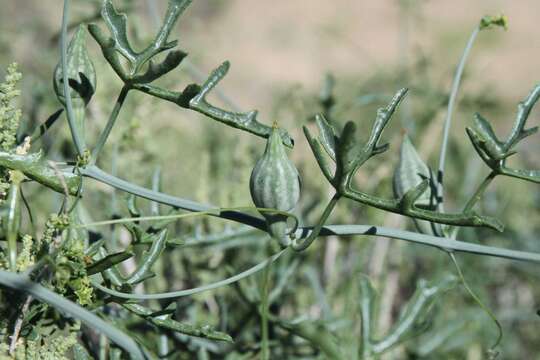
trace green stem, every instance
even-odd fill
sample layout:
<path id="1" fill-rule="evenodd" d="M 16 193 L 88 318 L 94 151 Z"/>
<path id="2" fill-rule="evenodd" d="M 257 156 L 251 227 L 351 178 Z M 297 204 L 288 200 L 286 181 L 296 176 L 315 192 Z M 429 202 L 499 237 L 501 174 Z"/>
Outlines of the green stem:
<path id="1" fill-rule="evenodd" d="M 138 221 L 150 221 L 171 220 L 175 220 L 190 217 L 194 217 L 207 215 L 214 214 L 220 210 L 218 208 L 214 211 L 196 212 L 180 214 L 166 215 L 149 216 L 139 217 L 132 217 L 116 219 L 95 222 L 83 224 L 78 224 L 73 227 L 78 228 L 89 228 L 94 227 L 111 225 L 128 223 Z"/>
<path id="2" fill-rule="evenodd" d="M 262 337 L 261 344 L 262 349 L 261 360 L 269 360 L 270 358 L 269 346 L 268 329 L 268 309 L 269 283 L 271 263 L 268 263 L 264 270 L 263 274 L 262 291 L 261 290 L 262 295 L 260 307 L 261 315 L 261 333 Z"/>
<path id="3" fill-rule="evenodd" d="M 237 282 L 262 270 L 269 264 L 277 260 L 286 250 L 285 248 L 271 257 L 260 263 L 240 273 L 226 279 L 214 283 L 190 289 L 183 290 L 164 293 L 150 294 L 143 294 L 125 293 L 110 289 L 103 286 L 94 280 L 92 280 L 92 285 L 96 288 L 106 293 L 120 298 L 129 299 L 145 300 L 177 298 L 192 295 L 225 286 Z"/>
<path id="4" fill-rule="evenodd" d="M 67 64 L 67 29 L 69 9 L 69 0 L 64 0 L 61 36 L 61 61 L 63 81 L 63 86 L 66 103 L 66 109 L 68 122 L 74 143 L 79 156 L 83 155 L 85 149 L 84 144 L 84 139 L 81 139 L 81 135 L 77 129 L 76 121 L 72 105 L 71 92 L 70 93 Z"/>
<path id="5" fill-rule="evenodd" d="M 20 184 L 23 174 L 17 171 L 13 171 L 11 176 L 12 178 L 12 183 L 10 186 L 7 199 L 8 205 L 8 211 L 7 216 L 4 220 L 4 224 L 7 241 L 8 254 L 9 266 L 11 271 L 16 271 L 17 251 L 17 242 L 21 219 L 20 196 Z"/>
<path id="6" fill-rule="evenodd" d="M 419 208 L 414 206 L 414 202 L 410 201 L 408 204 L 403 201 L 385 199 L 374 196 L 352 189 L 346 189 L 343 196 L 355 201 L 383 210 L 411 217 L 417 219 L 443 224 L 461 226 L 485 226 L 498 231 L 502 233 L 504 226 L 498 219 L 473 213 L 445 213 L 438 211 L 433 211 Z"/>
<path id="7" fill-rule="evenodd" d="M 463 209 L 462 213 L 467 213 L 472 210 L 472 208 L 479 202 L 482 197 L 484 193 L 493 180 L 498 174 L 493 171 L 486 176 L 475 192 L 472 196 L 467 202 Z M 459 230 L 459 227 L 453 227 L 450 231 L 450 238 L 455 239 Z"/>
<path id="8" fill-rule="evenodd" d="M 530 170 L 512 169 L 505 167 L 507 166 L 503 166 L 498 170 L 501 175 L 512 177 L 523 180 L 535 183 L 540 183 L 540 171 L 536 170 Z"/>
<path id="9" fill-rule="evenodd" d="M 300 243 L 293 242 L 292 247 L 295 251 L 302 251 L 308 248 L 311 244 L 319 235 L 326 221 L 330 215 L 337 203 L 342 196 L 336 192 L 327 205 L 324 211 L 316 225 L 313 229 L 311 233 L 305 240 Z"/>
<path id="10" fill-rule="evenodd" d="M 510 259 L 514 260 L 534 262 L 540 262 L 540 253 L 520 251 L 463 242 L 447 238 L 433 236 L 412 232 L 373 225 L 324 225 L 320 230 L 319 236 L 339 235 L 343 236 L 350 235 L 377 235 L 434 247 L 443 250 L 448 250 Z M 211 205 L 206 205 L 146 189 L 113 176 L 94 166 L 89 166 L 81 170 L 81 174 L 121 190 L 167 205 L 191 211 L 208 211 L 218 208 Z M 237 211 L 221 212 L 219 217 L 247 225 L 264 231 L 267 227 L 262 219 Z M 300 227 L 293 235 L 297 239 L 308 238 L 316 229 L 309 227 Z"/>
<path id="11" fill-rule="evenodd" d="M 454 76 L 453 82 L 448 105 L 444 128 L 443 137 L 439 159 L 439 164 L 437 178 L 437 192 L 438 210 L 442 212 L 443 210 L 443 180 L 446 156 L 447 150 L 452 117 L 456 99 L 464 68 L 466 62 L 469 54 L 472 48 L 480 29 L 477 25 L 471 34 L 467 44 L 462 55 Z"/>
<path id="12" fill-rule="evenodd" d="M 95 164 L 100 153 L 107 140 L 119 114 L 120 110 L 124 103 L 130 88 L 128 85 L 124 85 L 121 90 L 114 107 L 110 115 L 107 123 L 104 129 L 100 135 L 97 142 L 95 147 L 92 152 L 91 164 Z"/>
<path id="13" fill-rule="evenodd" d="M 499 345 L 503 337 L 503 330 L 501 324 L 491 310 L 483 304 L 483 303 L 470 287 L 465 279 L 458 262 L 455 256 L 452 252 L 448 252 L 449 255 L 456 268 L 456 270 L 461 281 L 466 290 L 473 299 L 483 310 L 493 321 L 497 327 L 498 335 L 495 342 L 490 349 L 491 353 L 495 351 L 494 349 Z"/>
<path id="14" fill-rule="evenodd" d="M 497 173 L 493 172 L 491 172 L 483 181 L 479 186 L 473 195 L 468 201 L 465 206 L 463 210 L 464 213 L 469 212 L 474 206 L 481 198 L 483 194 L 492 181 L 497 175 Z"/>
<path id="15" fill-rule="evenodd" d="M 374 225 L 325 225 L 321 231 L 320 236 L 339 235 L 337 236 L 357 235 L 380 236 L 408 241 L 414 243 L 433 247 L 443 251 L 454 251 L 516 260 L 540 263 L 540 253 L 520 251 L 482 245 L 459 241 L 448 238 L 434 236 Z M 312 229 L 308 228 L 299 228 L 297 235 L 300 237 L 309 235 Z"/>

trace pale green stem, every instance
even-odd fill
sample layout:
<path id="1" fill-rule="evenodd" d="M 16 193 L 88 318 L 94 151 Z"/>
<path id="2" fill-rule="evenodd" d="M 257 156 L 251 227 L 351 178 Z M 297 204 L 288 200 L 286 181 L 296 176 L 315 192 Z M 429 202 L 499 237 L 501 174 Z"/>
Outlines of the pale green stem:
<path id="1" fill-rule="evenodd" d="M 302 251 L 308 248 L 315 239 L 319 236 L 320 232 L 331 213 L 339 200 L 341 196 L 337 192 L 329 202 L 324 210 L 324 211 L 316 225 L 313 229 L 310 235 L 305 240 L 300 243 L 293 242 L 292 248 L 296 251 Z"/>
<path id="2" fill-rule="evenodd" d="M 458 241 L 447 238 L 433 236 L 373 225 L 324 225 L 320 230 L 320 236 L 337 235 L 378 235 L 407 241 L 430 246 L 440 249 L 498 257 L 521 261 L 540 262 L 540 254 L 538 253 L 512 250 Z M 147 189 L 115 177 L 94 166 L 90 166 L 80 170 L 83 175 L 121 190 L 129 192 L 153 201 L 190 211 L 210 211 L 216 209 L 216 206 L 202 204 Z M 265 223 L 262 219 L 237 211 L 222 212 L 218 217 L 241 223 L 265 231 L 266 227 Z M 314 230 L 310 227 L 301 227 L 292 235 L 297 239 L 307 238 Z"/>
<path id="3" fill-rule="evenodd" d="M 114 107 L 110 115 L 107 123 L 104 129 L 100 135 L 97 142 L 95 147 L 92 152 L 91 164 L 95 164 L 100 153 L 107 140 L 119 114 L 120 110 L 124 103 L 128 93 L 130 89 L 128 85 L 124 85 L 121 90 Z"/>
<path id="4" fill-rule="evenodd" d="M 263 272 L 262 294 L 260 307 L 261 309 L 261 338 L 262 336 L 261 345 L 262 348 L 261 355 L 262 360 L 269 360 L 270 358 L 269 344 L 268 331 L 268 310 L 269 283 L 271 263 L 268 263 Z"/>
<path id="5" fill-rule="evenodd" d="M 472 210 L 472 209 L 481 198 L 484 193 L 493 180 L 498 174 L 492 171 L 482 182 L 476 190 L 472 197 L 468 201 L 464 207 L 462 213 L 466 213 Z M 452 239 L 455 239 L 461 227 L 452 227 L 449 233 L 449 237 Z"/>
<path id="6" fill-rule="evenodd" d="M 503 332 L 501 324 L 491 310 L 485 305 L 483 303 L 480 299 L 470 287 L 467 282 L 463 274 L 455 256 L 452 252 L 448 252 L 448 253 L 456 268 L 459 277 L 462 283 L 466 290 L 473 299 L 483 310 L 493 321 L 497 327 L 498 335 L 495 342 L 491 347 L 490 351 L 494 352 L 496 347 L 499 345 L 502 340 L 503 336 Z"/>
<path id="7" fill-rule="evenodd" d="M 437 176 L 437 203 L 439 212 L 444 212 L 443 201 L 443 181 L 445 164 L 450 130 L 453 112 L 465 64 L 478 34 L 480 30 L 480 26 L 476 26 L 471 35 L 465 48 L 454 76 L 452 87 L 449 99 L 447 112 L 444 127 L 443 137 L 439 159 L 439 164 Z"/>
<path id="8" fill-rule="evenodd" d="M 151 294 L 139 294 L 125 293 L 110 289 L 103 286 L 94 280 L 92 280 L 92 285 L 98 289 L 106 293 L 120 298 L 129 299 L 146 300 L 159 299 L 176 298 L 193 295 L 199 293 L 218 288 L 237 282 L 262 270 L 269 264 L 277 260 L 286 250 L 286 248 L 260 263 L 236 275 L 220 281 L 191 289 L 163 293 Z"/>
<path id="9" fill-rule="evenodd" d="M 63 86 L 66 104 L 66 113 L 71 134 L 77 151 L 80 157 L 84 152 L 84 140 L 80 138 L 81 134 L 77 130 L 76 121 L 72 105 L 71 93 L 70 91 L 67 66 L 67 28 L 69 13 L 69 0 L 64 0 L 63 14 L 62 19 L 61 42 L 61 61 L 63 81 Z"/>

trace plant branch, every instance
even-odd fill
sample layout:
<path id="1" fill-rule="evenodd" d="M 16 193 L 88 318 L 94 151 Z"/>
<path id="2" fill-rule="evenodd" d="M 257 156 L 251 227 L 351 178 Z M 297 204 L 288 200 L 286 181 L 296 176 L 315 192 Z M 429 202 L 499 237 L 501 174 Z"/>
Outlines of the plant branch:
<path id="1" fill-rule="evenodd" d="M 441 237 L 420 234 L 418 233 L 372 225 L 324 225 L 321 229 L 319 236 L 339 235 L 343 236 L 350 235 L 376 235 L 403 240 L 434 247 L 445 251 L 450 250 L 522 261 L 540 262 L 540 253 L 518 251 L 463 242 Z M 89 166 L 81 170 L 82 175 L 88 177 L 116 188 L 163 204 L 191 211 L 207 211 L 214 210 L 218 207 L 202 204 L 146 189 L 115 177 L 94 166 Z M 219 217 L 237 222 L 265 231 L 266 227 L 262 219 L 248 214 L 236 211 L 220 212 Z M 310 227 L 299 227 L 294 235 L 298 239 L 308 238 L 314 229 Z"/>
<path id="2" fill-rule="evenodd" d="M 113 296 L 126 299 L 146 300 L 159 299 L 173 299 L 192 295 L 232 284 L 252 275 L 264 269 L 269 264 L 277 260 L 287 249 L 284 249 L 258 264 L 244 271 L 233 276 L 217 282 L 195 288 L 170 292 L 153 294 L 137 294 L 120 292 L 115 290 L 104 287 L 95 280 L 92 280 L 92 285 L 101 291 Z"/>
<path id="3" fill-rule="evenodd" d="M 79 156 L 83 156 L 85 150 L 84 145 L 84 140 L 80 137 L 81 135 L 77 129 L 76 121 L 72 104 L 71 93 L 69 86 L 67 60 L 67 29 L 69 13 L 69 0 L 64 0 L 63 14 L 62 18 L 61 43 L 61 60 L 63 83 L 63 88 L 66 104 L 66 113 L 71 134 L 77 151 Z"/>
<path id="4" fill-rule="evenodd" d="M 340 198 L 340 196 L 337 192 L 331 199 L 325 208 L 319 220 L 308 237 L 304 239 L 301 243 L 293 242 L 292 247 L 295 251 L 302 251 L 308 248 L 311 244 L 319 235 L 321 230 Z"/>
<path id="5" fill-rule="evenodd" d="M 493 171 L 487 175 L 471 197 L 465 205 L 463 209 L 463 213 L 467 213 L 471 211 L 474 206 L 478 203 L 486 190 L 491 183 L 498 174 Z M 453 227 L 449 233 L 449 238 L 455 239 L 459 230 L 459 227 Z"/>
<path id="6" fill-rule="evenodd" d="M 495 342 L 490 349 L 490 352 L 494 353 L 496 348 L 502 340 L 503 336 L 503 330 L 501 325 L 499 321 L 490 309 L 485 305 L 483 303 L 473 290 L 469 286 L 463 274 L 455 256 L 452 252 L 448 252 L 449 255 L 452 261 L 455 266 L 456 270 L 461 281 L 466 290 L 473 299 L 491 319 L 495 324 L 497 328 L 498 334 Z"/>
<path id="7" fill-rule="evenodd" d="M 262 347 L 261 356 L 262 360 L 270 360 L 269 342 L 268 329 L 269 294 L 269 288 L 271 263 L 268 263 L 265 268 L 263 274 L 260 309 L 261 315 L 261 349 Z"/>
<path id="8" fill-rule="evenodd" d="M 447 112 L 444 125 L 443 136 L 439 158 L 439 163 L 437 177 L 437 197 L 436 195 L 438 211 L 443 211 L 443 182 L 445 163 L 452 117 L 456 99 L 464 68 L 469 54 L 480 31 L 480 25 L 477 25 L 471 34 L 461 57 L 453 79 L 452 87 L 448 103 Z"/>
<path id="9" fill-rule="evenodd" d="M 120 111 L 121 107 L 122 107 L 130 89 L 128 85 L 124 85 L 121 90 L 113 109 L 110 115 L 106 125 L 99 137 L 97 142 L 92 152 L 91 160 L 90 164 L 95 164 L 100 153 L 107 140 L 110 133 L 115 123 Z"/>

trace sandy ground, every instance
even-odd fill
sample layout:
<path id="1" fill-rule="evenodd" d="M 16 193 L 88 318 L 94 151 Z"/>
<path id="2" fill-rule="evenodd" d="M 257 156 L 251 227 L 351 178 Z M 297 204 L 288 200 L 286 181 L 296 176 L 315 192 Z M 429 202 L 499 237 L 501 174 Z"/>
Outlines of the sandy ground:
<path id="1" fill-rule="evenodd" d="M 301 0 L 285 1 L 221 0 L 200 0 L 193 3 L 180 23 L 180 40 L 182 45 L 205 72 L 228 58 L 233 66 L 224 88 L 243 106 L 267 109 L 274 89 L 298 83 L 310 89 L 319 86 L 323 72 L 329 70 L 341 76 L 354 75 L 397 64 L 406 56 L 410 58 L 420 51 L 432 57 L 450 87 L 451 75 L 471 30 L 482 15 L 504 13 L 509 17 L 510 27 L 508 32 L 493 30 L 481 36 L 468 66 L 472 80 L 482 79 L 493 83 L 496 88 L 505 91 L 510 100 L 519 99 L 540 77 L 540 71 L 537 63 L 540 53 L 540 37 L 537 33 L 537 15 L 540 11 L 540 2 L 536 0 L 417 1 L 407 0 L 413 7 L 412 11 L 404 11 L 403 1 Z M 37 66 L 35 62 L 50 44 L 48 40 L 60 25 L 62 1 L 2 0 L 0 23 L 4 35 L 18 36 L 17 41 L 3 46 L 2 50 L 31 70 Z M 146 0 L 135 1 L 139 17 L 150 19 Z M 75 2 L 72 13 L 74 17 L 83 12 L 80 2 Z M 160 12 L 167 6 L 164 0 L 157 4 Z"/>

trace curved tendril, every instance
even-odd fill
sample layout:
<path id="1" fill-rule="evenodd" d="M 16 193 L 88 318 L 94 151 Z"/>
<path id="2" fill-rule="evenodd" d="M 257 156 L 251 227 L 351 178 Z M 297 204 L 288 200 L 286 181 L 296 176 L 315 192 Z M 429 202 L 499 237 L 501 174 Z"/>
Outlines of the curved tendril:
<path id="1" fill-rule="evenodd" d="M 120 292 L 103 286 L 94 280 L 91 281 L 92 285 L 99 290 L 115 297 L 127 299 L 139 300 L 164 299 L 176 298 L 193 295 L 199 293 L 218 288 L 237 282 L 264 269 L 269 264 L 275 261 L 284 254 L 287 249 L 284 249 L 258 264 L 240 273 L 220 281 L 206 285 L 190 289 L 176 291 L 163 293 L 147 294 L 137 294 Z"/>
<path id="2" fill-rule="evenodd" d="M 299 220 L 297 216 L 291 213 L 269 208 L 245 207 L 232 207 L 228 208 L 218 208 L 206 211 L 192 212 L 191 213 L 167 215 L 161 215 L 137 217 L 128 217 L 117 219 L 100 221 L 91 223 L 82 224 L 78 224 L 76 228 L 84 228 L 126 223 L 137 221 L 138 222 L 149 221 L 170 220 L 179 219 L 202 216 L 219 216 L 220 212 L 233 211 L 250 211 L 269 212 L 286 216 L 294 220 L 294 224 L 289 233 L 289 235 L 297 232 L 299 225 Z"/>
<path id="3" fill-rule="evenodd" d="M 491 353 L 496 353 L 495 348 L 499 345 L 502 340 L 503 336 L 503 330 L 501 324 L 493 313 L 480 299 L 476 294 L 470 287 L 467 282 L 463 274 L 455 256 L 454 253 L 449 251 L 448 253 L 455 267 L 459 277 L 464 287 L 469 294 L 473 299 L 489 317 L 490 317 L 497 327 L 498 335 L 495 342 L 488 351 Z"/>

